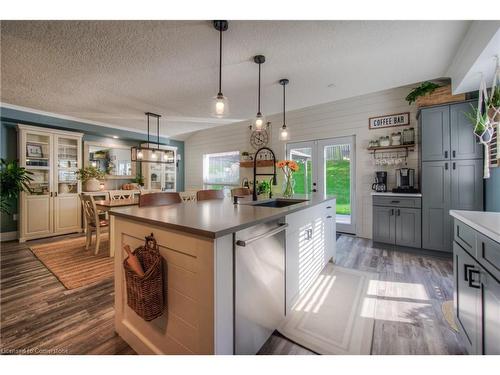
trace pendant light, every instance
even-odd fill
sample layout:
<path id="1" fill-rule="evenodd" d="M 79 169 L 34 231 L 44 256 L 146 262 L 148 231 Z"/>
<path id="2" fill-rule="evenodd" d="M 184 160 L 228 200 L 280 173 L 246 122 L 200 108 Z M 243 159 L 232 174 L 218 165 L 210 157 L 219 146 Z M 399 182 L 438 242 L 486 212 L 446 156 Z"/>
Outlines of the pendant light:
<path id="1" fill-rule="evenodd" d="M 254 121 L 255 130 L 260 131 L 263 129 L 265 122 L 265 118 L 261 112 L 261 66 L 265 61 L 265 56 L 261 55 L 257 55 L 255 56 L 254 57 L 254 62 L 259 65 L 258 66 L 259 68 L 258 73 L 259 71 L 258 78 L 258 111 L 256 117 Z"/>
<path id="2" fill-rule="evenodd" d="M 214 117 L 221 118 L 229 114 L 229 110 L 228 101 L 222 92 L 222 33 L 228 29 L 228 21 L 222 20 L 213 21 L 214 28 L 219 32 L 219 86 L 218 93 L 213 99 L 212 110 L 212 114 Z"/>
<path id="3" fill-rule="evenodd" d="M 131 147 L 131 161 L 145 162 L 158 163 L 165 164 L 166 163 L 170 164 L 175 163 L 173 150 L 164 150 L 160 149 L 160 119 L 161 115 L 149 112 L 144 113 L 147 117 L 147 144 L 144 148 L 143 146 L 137 147 L 135 146 Z M 150 141 L 150 120 L 152 117 L 156 119 L 156 126 L 157 130 L 156 135 L 157 139 L 156 141 L 156 145 L 152 145 Z"/>
<path id="4" fill-rule="evenodd" d="M 286 101 L 285 90 L 286 86 L 289 82 L 289 80 L 285 78 L 286 79 L 282 79 L 278 82 L 283 86 L 283 123 L 280 132 L 280 140 L 285 141 L 289 139 L 289 131 L 286 125 Z"/>

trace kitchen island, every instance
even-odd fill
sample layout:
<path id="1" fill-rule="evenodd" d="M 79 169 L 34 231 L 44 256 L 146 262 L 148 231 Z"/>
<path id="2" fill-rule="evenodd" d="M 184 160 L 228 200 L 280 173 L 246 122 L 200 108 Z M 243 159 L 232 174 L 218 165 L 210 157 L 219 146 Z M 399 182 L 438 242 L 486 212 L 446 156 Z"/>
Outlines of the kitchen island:
<path id="1" fill-rule="evenodd" d="M 110 212 L 111 224 L 111 252 L 115 254 L 115 330 L 139 354 L 254 354 L 276 328 L 299 296 L 314 280 L 329 260 L 335 257 L 335 197 L 314 195 L 296 196 L 293 200 L 245 201 L 235 204 L 229 199 L 182 203 L 160 207 L 127 207 L 114 209 Z M 158 243 L 163 262 L 165 305 L 164 315 L 147 323 L 128 307 L 123 264 L 126 255 L 122 249 L 124 243 L 136 248 L 144 243 L 144 237 L 153 233 Z"/>

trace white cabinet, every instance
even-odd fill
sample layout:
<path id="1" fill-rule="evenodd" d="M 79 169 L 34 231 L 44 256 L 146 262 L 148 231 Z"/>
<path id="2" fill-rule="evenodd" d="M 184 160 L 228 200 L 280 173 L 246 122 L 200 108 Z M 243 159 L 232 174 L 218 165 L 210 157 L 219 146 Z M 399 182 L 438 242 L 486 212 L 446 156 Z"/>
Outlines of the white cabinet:
<path id="1" fill-rule="evenodd" d="M 18 148 L 20 164 L 32 173 L 31 193 L 20 193 L 20 243 L 26 240 L 62 234 L 81 231 L 81 208 L 78 195 L 81 190 L 81 184 L 76 178 L 76 170 L 81 167 L 82 151 L 81 146 L 82 134 L 29 126 L 19 124 L 18 129 Z"/>
<path id="2" fill-rule="evenodd" d="M 175 192 L 177 188 L 176 183 L 177 161 L 177 147 L 166 146 L 164 145 L 159 145 L 159 149 L 164 151 L 164 162 L 160 163 L 142 163 L 142 173 L 144 177 L 145 186 L 143 187 L 147 190 L 157 191 L 160 190 L 170 192 Z M 142 144 L 143 147 L 149 147 L 154 148 L 158 146 L 152 143 L 147 144 Z"/>
<path id="3" fill-rule="evenodd" d="M 288 312 L 297 300 L 307 289 L 320 273 L 328 261 L 335 258 L 336 245 L 335 234 L 335 200 L 330 200 L 310 208 L 286 216 L 286 221 L 288 225 L 286 236 L 286 286 L 285 290 L 286 310 Z"/>

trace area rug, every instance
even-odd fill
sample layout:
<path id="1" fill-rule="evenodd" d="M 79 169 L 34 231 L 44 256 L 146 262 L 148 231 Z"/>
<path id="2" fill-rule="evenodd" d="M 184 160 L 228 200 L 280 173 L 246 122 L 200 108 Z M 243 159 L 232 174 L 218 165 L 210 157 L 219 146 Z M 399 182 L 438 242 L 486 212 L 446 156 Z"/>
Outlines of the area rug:
<path id="1" fill-rule="evenodd" d="M 377 280 L 379 275 L 340 267 L 329 262 L 317 279 L 305 293 L 301 296 L 278 330 L 281 334 L 300 345 L 319 354 L 357 355 L 361 354 L 365 355 L 370 354 L 372 343 L 376 300 L 367 295 L 370 280 Z"/>
<path id="2" fill-rule="evenodd" d="M 445 319 L 451 329 L 457 332 L 459 331 L 458 327 L 455 320 L 454 307 L 454 305 L 453 300 L 448 300 L 442 303 L 442 312 Z"/>
<path id="3" fill-rule="evenodd" d="M 106 234 L 101 236 L 100 250 L 98 255 L 94 255 L 94 248 L 91 246 L 88 251 L 85 248 L 85 237 L 80 237 L 44 244 L 32 246 L 30 249 L 33 253 L 55 276 L 64 286 L 67 289 L 73 289 L 99 282 L 113 277 L 114 258 L 109 257 L 109 244 L 108 235 Z"/>

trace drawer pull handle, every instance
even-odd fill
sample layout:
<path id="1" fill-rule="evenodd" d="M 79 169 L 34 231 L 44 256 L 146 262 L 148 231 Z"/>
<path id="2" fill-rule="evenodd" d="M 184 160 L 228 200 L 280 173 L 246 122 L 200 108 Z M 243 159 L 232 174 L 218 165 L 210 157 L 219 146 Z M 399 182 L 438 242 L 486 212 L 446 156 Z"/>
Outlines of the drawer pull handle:
<path id="1" fill-rule="evenodd" d="M 327 206 L 326 209 L 331 209 L 333 207 L 331 206 Z"/>
<path id="2" fill-rule="evenodd" d="M 332 218 L 332 216 L 328 215 L 327 217 L 328 219 Z"/>
<path id="3" fill-rule="evenodd" d="M 400 201 L 398 200 L 394 200 L 390 202 L 396 204 L 400 203 Z"/>
<path id="4" fill-rule="evenodd" d="M 480 273 L 478 270 L 470 269 L 468 271 L 468 285 L 473 288 L 480 289 L 479 279 L 477 281 L 473 279 L 473 275 L 476 274 L 477 274 L 479 277 Z M 479 284 L 474 284 L 472 283 L 476 282 Z"/>
<path id="5" fill-rule="evenodd" d="M 474 267 L 474 265 L 466 264 L 464 264 L 464 281 L 469 281 L 468 278 L 469 269 L 473 269 Z"/>

